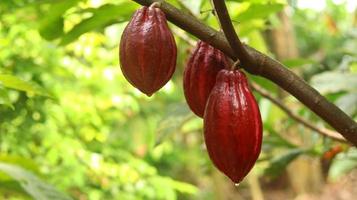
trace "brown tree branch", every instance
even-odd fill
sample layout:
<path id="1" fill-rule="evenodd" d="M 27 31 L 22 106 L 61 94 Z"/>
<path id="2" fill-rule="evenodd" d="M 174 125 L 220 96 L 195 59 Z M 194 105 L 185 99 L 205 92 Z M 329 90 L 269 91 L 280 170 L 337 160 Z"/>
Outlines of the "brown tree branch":
<path id="1" fill-rule="evenodd" d="M 330 138 L 337 141 L 347 143 L 347 141 L 337 132 L 330 130 L 326 128 L 320 128 L 314 125 L 298 115 L 291 111 L 284 103 L 277 99 L 266 90 L 257 84 L 255 83 L 251 83 L 250 85 L 252 89 L 263 97 L 267 99 L 277 106 L 295 121 L 316 132 L 322 135 Z M 182 39 L 183 41 L 192 46 L 192 47 L 196 45 L 194 40 L 191 39 L 184 34 L 178 31 L 175 31 L 175 35 Z M 233 63 L 233 61 L 229 60 L 230 64 L 235 66 L 240 65 L 239 60 Z M 176 34 L 179 33 L 181 34 Z"/>
<path id="2" fill-rule="evenodd" d="M 231 20 L 224 0 L 213 0 L 214 7 L 216 10 L 217 15 L 224 33 L 229 43 L 235 54 L 239 59 L 241 64 L 247 66 L 251 65 L 251 59 L 249 55 L 240 40 L 235 30 Z M 347 142 L 341 135 L 336 132 L 326 129 L 322 129 L 315 126 L 307 121 L 303 118 L 299 116 L 294 113 L 283 104 L 280 100 L 276 99 L 265 90 L 258 85 L 252 82 L 252 88 L 261 95 L 269 100 L 280 108 L 288 115 L 296 121 L 302 124 L 308 128 L 321 134 L 339 141 Z"/>
<path id="3" fill-rule="evenodd" d="M 331 103 L 303 80 L 277 61 L 246 45 L 244 46 L 252 59 L 253 63 L 249 66 L 243 65 L 244 69 L 250 73 L 264 77 L 270 80 L 281 87 L 294 96 L 300 101 L 334 128 L 345 137 L 348 141 L 357 146 L 357 123 L 342 111 L 338 107 Z M 198 38 L 221 50 L 236 61 L 237 57 L 227 41 L 224 35 L 215 30 L 196 19 L 195 17 L 184 13 L 168 3 L 159 0 L 161 2 L 160 8 L 166 15 L 169 21 L 170 21 L 182 29 L 194 35 Z M 148 6 L 157 0 L 132 0 L 140 4 Z"/>
<path id="4" fill-rule="evenodd" d="M 267 91 L 266 90 L 255 83 L 251 83 L 251 88 L 263 97 L 269 100 L 277 106 L 282 110 L 289 116 L 294 120 L 308 128 L 320 134 L 341 142 L 346 142 L 346 140 L 338 133 L 334 131 L 324 128 L 320 128 L 314 125 L 298 115 L 293 112 L 282 102 L 274 97 Z"/>

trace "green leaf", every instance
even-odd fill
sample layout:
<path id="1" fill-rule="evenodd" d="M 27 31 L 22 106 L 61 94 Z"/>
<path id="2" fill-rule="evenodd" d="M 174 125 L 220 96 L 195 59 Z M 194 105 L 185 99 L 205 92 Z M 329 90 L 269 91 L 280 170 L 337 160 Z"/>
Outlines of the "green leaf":
<path id="1" fill-rule="evenodd" d="M 0 87 L 0 105 L 4 105 L 8 107 L 9 107 L 14 110 L 14 106 L 13 106 L 9 96 L 8 93 L 8 91 L 4 88 Z"/>
<path id="2" fill-rule="evenodd" d="M 74 41 L 80 36 L 85 33 L 93 30 L 98 28 L 102 28 L 106 25 L 110 23 L 127 21 L 131 16 L 137 7 L 137 5 L 130 2 L 126 2 L 118 5 L 110 4 L 106 4 L 96 9 L 93 9 L 92 12 L 93 16 L 82 21 L 71 29 L 71 30 L 62 37 L 60 45 L 66 45 Z"/>
<path id="3" fill-rule="evenodd" d="M 186 9 L 190 10 L 193 14 L 198 15 L 200 14 L 202 3 L 204 1 L 200 0 L 194 0 L 196 1 L 188 0 L 179 0 L 181 1 L 176 1 L 184 5 Z"/>
<path id="4" fill-rule="evenodd" d="M 183 182 L 172 180 L 171 183 L 174 188 L 178 191 L 184 193 L 192 194 L 196 194 L 198 192 L 198 188 L 191 184 Z"/>
<path id="5" fill-rule="evenodd" d="M 240 13 L 235 17 L 234 17 L 237 21 L 241 22 L 248 21 L 254 19 L 262 18 L 266 18 L 270 15 L 275 13 L 278 12 L 284 8 L 284 4 L 251 4 L 244 12 Z"/>
<path id="6" fill-rule="evenodd" d="M 1 162 L 0 163 L 0 170 L 10 176 L 15 180 L 20 183 L 21 187 L 32 197 L 37 200 L 70 200 L 71 198 L 55 189 L 54 187 L 43 181 L 30 172 L 18 166 Z"/>
<path id="7" fill-rule="evenodd" d="M 13 155 L 0 154 L 0 162 L 5 162 L 7 163 L 16 165 L 21 166 L 21 167 L 31 171 L 34 173 L 39 174 L 39 168 L 37 164 L 32 160 L 24 157 Z"/>
<path id="8" fill-rule="evenodd" d="M 271 176 L 273 178 L 278 176 L 282 173 L 289 163 L 290 163 L 300 155 L 305 152 L 306 152 L 306 150 L 300 149 L 294 149 L 290 150 L 286 153 L 282 155 L 275 157 L 272 161 L 271 159 L 269 167 L 265 169 L 264 173 Z"/>
<path id="9" fill-rule="evenodd" d="M 30 197 L 17 181 L 10 180 L 8 181 L 0 181 L 0 194 L 4 194 L 19 195 L 23 195 L 27 197 Z"/>
<path id="10" fill-rule="evenodd" d="M 329 71 L 331 72 L 326 72 L 319 74 L 316 75 L 312 77 L 311 82 L 312 86 L 322 93 L 333 93 L 343 91 L 357 91 L 357 74 L 350 73 L 346 73 L 334 71 Z"/>
<path id="11" fill-rule="evenodd" d="M 252 31 L 245 37 L 247 37 L 249 41 L 249 45 L 250 45 L 255 48 L 264 53 L 268 52 L 268 48 L 265 42 L 265 40 L 262 35 L 260 31 Z"/>
<path id="12" fill-rule="evenodd" d="M 288 59 L 281 62 L 286 66 L 290 68 L 293 68 L 300 67 L 307 64 L 312 64 L 317 63 L 314 60 L 301 58 L 297 58 L 293 59 Z"/>
<path id="13" fill-rule="evenodd" d="M 162 199 L 173 200 L 177 199 L 177 196 L 174 190 L 171 186 L 170 184 L 171 182 L 171 178 L 161 177 L 153 177 L 148 180 L 156 190 L 156 195 L 157 199 Z"/>
<path id="14" fill-rule="evenodd" d="M 39 86 L 32 83 L 27 82 L 20 79 L 15 76 L 11 75 L 4 74 L 0 74 L 0 87 L 2 84 L 2 86 L 13 89 L 26 92 L 30 94 L 36 94 L 38 95 L 50 97 L 50 96 L 44 89 Z"/>
<path id="15" fill-rule="evenodd" d="M 48 15 L 44 16 L 40 22 L 39 32 L 41 36 L 47 40 L 52 40 L 57 38 L 63 35 L 64 20 L 63 15 L 65 11 L 74 6 L 81 0 L 72 0 L 70 1 L 62 1 L 52 4 L 49 10 L 48 11 Z"/>
<path id="16" fill-rule="evenodd" d="M 0 154 L 0 162 L 8 163 L 9 164 L 13 164 L 19 166 L 36 174 L 39 174 L 39 169 L 36 163 L 33 161 L 29 159 L 19 156 L 12 155 Z M 0 182 L 9 181 L 13 180 L 12 179 L 12 178 L 5 174 L 1 173 L 0 174 Z"/>
<path id="17" fill-rule="evenodd" d="M 183 182 L 174 180 L 172 178 L 166 177 L 153 177 L 148 180 L 156 189 L 157 193 L 157 199 L 177 199 L 176 195 L 177 194 L 173 191 L 176 190 L 182 193 L 192 194 L 196 194 L 198 191 L 197 187 L 194 186 L 188 183 Z"/>

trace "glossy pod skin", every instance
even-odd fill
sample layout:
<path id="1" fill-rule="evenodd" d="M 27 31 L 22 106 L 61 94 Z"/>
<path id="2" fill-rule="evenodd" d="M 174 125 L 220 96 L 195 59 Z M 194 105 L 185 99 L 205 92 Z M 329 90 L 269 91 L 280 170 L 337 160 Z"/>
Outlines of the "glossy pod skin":
<path id="1" fill-rule="evenodd" d="M 148 96 L 150 96 L 164 86 L 170 79 L 174 73 L 176 64 L 177 50 L 174 38 L 168 26 L 165 15 L 159 8 L 151 7 L 143 7 L 136 11 L 131 20 L 126 27 L 122 35 L 120 43 L 120 53 L 119 53 L 122 72 L 127 80 L 135 87 Z"/>
<path id="2" fill-rule="evenodd" d="M 199 41 L 196 46 L 188 61 L 184 72 L 183 81 L 183 86 L 185 98 L 187 103 L 192 111 L 198 116 L 202 118 L 208 97 L 215 83 L 218 72 L 228 66 L 228 62 L 226 56 L 219 50 L 202 41 Z"/>
<path id="3" fill-rule="evenodd" d="M 239 183 L 248 173 L 254 165 L 261 151 L 262 135 L 262 123 L 259 108 L 253 95 L 248 86 L 247 78 L 244 73 L 238 70 L 231 71 L 227 70 L 221 70 L 217 76 L 216 83 L 208 99 L 204 116 L 204 134 L 206 146 L 210 157 L 216 167 L 231 179 L 235 183 Z"/>

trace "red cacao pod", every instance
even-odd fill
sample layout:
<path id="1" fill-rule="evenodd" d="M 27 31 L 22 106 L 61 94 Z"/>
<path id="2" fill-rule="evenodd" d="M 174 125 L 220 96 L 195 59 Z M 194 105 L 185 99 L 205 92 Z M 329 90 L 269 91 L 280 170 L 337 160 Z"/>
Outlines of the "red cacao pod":
<path id="1" fill-rule="evenodd" d="M 202 41 L 199 41 L 196 46 L 188 61 L 184 72 L 183 85 L 184 93 L 187 103 L 192 111 L 199 117 L 203 117 L 204 111 L 208 97 L 215 83 L 216 79 L 217 73 L 228 66 L 228 62 L 226 56 L 219 50 Z"/>
<path id="2" fill-rule="evenodd" d="M 210 95 L 205 109 L 204 120 L 204 134 L 206 146 L 210 157 L 216 167 L 231 179 L 235 183 L 239 183 L 248 173 L 254 165 L 260 153 L 262 140 L 262 123 L 259 108 L 255 99 L 248 86 L 247 78 L 244 73 L 238 70 L 231 71 L 227 70 L 221 70 L 217 76 L 216 83 Z"/>
<path id="3" fill-rule="evenodd" d="M 174 73 L 176 64 L 177 50 L 173 35 L 168 26 L 165 15 L 159 8 L 151 7 L 142 7 L 141 9 L 137 10 L 123 32 L 120 43 L 120 61 L 122 71 L 125 77 L 131 84 L 142 92 L 149 96 L 156 92 L 168 82 Z"/>

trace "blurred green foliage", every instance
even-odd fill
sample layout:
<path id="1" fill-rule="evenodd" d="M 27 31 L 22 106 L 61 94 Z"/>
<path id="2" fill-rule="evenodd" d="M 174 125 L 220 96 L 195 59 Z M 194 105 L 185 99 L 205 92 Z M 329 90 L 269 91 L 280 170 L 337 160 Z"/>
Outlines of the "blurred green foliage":
<path id="1" fill-rule="evenodd" d="M 194 116 L 185 104 L 182 89 L 182 71 L 191 47 L 186 40 L 195 38 L 171 25 L 175 31 L 178 50 L 178 63 L 174 77 L 167 85 L 150 99 L 131 86 L 121 74 L 118 58 L 118 45 L 122 31 L 134 10 L 140 6 L 132 1 L 122 0 L 76 0 L 72 1 L 50 0 L 0 0 L 0 192 L 0 198 L 13 199 L 119 199 L 123 200 L 138 199 L 215 199 L 213 175 L 215 171 L 205 151 L 202 136 L 202 120 Z M 316 11 L 293 8 L 292 22 L 295 29 L 301 57 L 282 61 L 290 67 L 299 70 L 304 78 L 353 117 L 357 118 L 357 51 L 357 34 L 356 19 L 347 12 L 344 5 L 336 5 L 329 1 L 327 12 L 322 15 Z M 320 156 L 335 143 L 329 139 L 323 138 L 293 121 L 273 104 L 257 95 L 264 123 L 264 140 L 263 153 L 253 173 L 263 176 L 277 176 L 292 160 L 301 155 Z M 266 53 L 271 54 L 264 37 L 264 31 L 278 25 L 276 14 L 288 4 L 283 0 L 233 0 L 228 2 L 233 22 L 238 26 L 240 35 L 251 45 Z M 191 12 L 207 24 L 217 28 L 218 24 L 214 15 L 208 11 L 211 7 L 208 0 L 168 1 L 186 12 Z M 357 165 L 355 151 L 347 149 L 332 166 L 331 176 L 336 179 Z M 283 99 L 296 112 L 321 127 L 327 126 L 294 99 L 287 97 Z M 295 144 L 285 132 L 301 132 L 301 138 L 310 139 L 304 144 Z M 278 96 L 280 92 L 269 81 L 253 77 L 255 81 Z M 347 164 L 340 159 L 349 160 Z"/>

